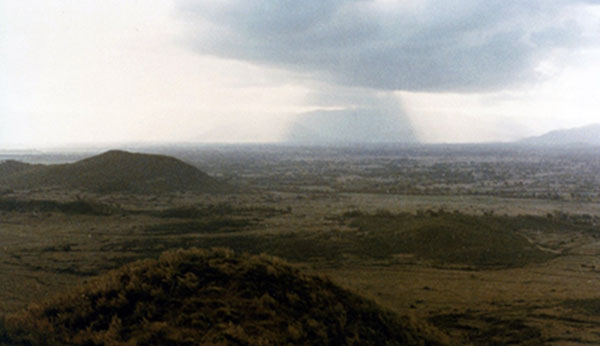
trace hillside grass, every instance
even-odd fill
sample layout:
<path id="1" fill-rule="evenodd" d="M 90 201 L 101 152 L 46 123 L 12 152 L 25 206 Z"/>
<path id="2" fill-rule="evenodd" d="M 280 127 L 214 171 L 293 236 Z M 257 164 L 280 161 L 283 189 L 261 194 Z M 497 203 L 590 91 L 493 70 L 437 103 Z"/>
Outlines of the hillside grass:
<path id="1" fill-rule="evenodd" d="M 356 228 L 364 235 L 363 246 L 377 250 L 382 256 L 397 253 L 410 253 L 422 258 L 431 260 L 439 264 L 463 264 L 481 267 L 511 267 L 546 261 L 557 255 L 541 250 L 521 235 L 519 229 L 553 230 L 566 226 L 544 217 L 518 216 L 469 215 L 439 211 L 435 212 L 413 214 L 407 213 L 394 214 L 383 212 L 372 214 L 365 214 L 358 212 L 347 213 L 341 218 L 349 225 Z"/>
<path id="2" fill-rule="evenodd" d="M 60 212 L 66 214 L 73 214 L 94 215 L 98 216 L 109 215 L 119 211 L 116 207 L 94 201 L 86 200 L 79 200 L 63 202 L 50 200 L 21 200 L 14 198 L 2 198 L 0 201 L 0 211 L 15 212 Z"/>
<path id="3" fill-rule="evenodd" d="M 337 286 L 324 277 L 306 275 L 278 259 L 266 256 L 240 256 L 229 250 L 205 250 L 191 249 L 165 252 L 156 260 L 144 260 L 131 263 L 53 298 L 31 306 L 25 310 L 5 317 L 0 322 L 0 343 L 14 345 L 237 345 L 317 344 L 322 345 L 437 345 L 440 339 L 438 332 L 428 325 L 416 323 L 381 309 L 373 303 Z"/>
<path id="4" fill-rule="evenodd" d="M 571 299 L 567 300 L 562 304 L 566 307 L 576 311 L 585 313 L 591 315 L 600 317 L 600 298 L 590 298 L 586 299 Z"/>
<path id="5" fill-rule="evenodd" d="M 12 173 L 5 176 L 0 175 L 0 186 L 13 189 L 36 189 L 42 187 L 58 187 L 85 190 L 105 194 L 116 192 L 127 192 L 145 194 L 180 191 L 222 192 L 231 191 L 231 187 L 224 183 L 208 175 L 197 168 L 178 159 L 163 155 L 144 154 L 113 150 L 89 158 L 72 163 L 48 165 L 31 165 L 29 169 L 18 168 L 11 168 Z M 6 162 L 0 166 L 8 170 Z M 12 162 L 11 167 L 17 165 Z"/>
<path id="6" fill-rule="evenodd" d="M 350 212 L 335 218 L 340 224 L 351 228 L 343 231 L 333 226 L 327 230 L 307 232 L 303 231 L 280 233 L 238 233 L 248 229 L 261 229 L 255 220 L 242 217 L 210 217 L 190 219 L 150 226 L 145 230 L 146 238 L 106 244 L 102 250 L 113 251 L 134 252 L 154 257 L 167 248 L 194 247 L 204 248 L 225 247 L 236 251 L 257 254 L 264 253 L 296 262 L 323 262 L 334 264 L 356 261 L 368 263 L 394 264 L 398 255 L 413 255 L 414 259 L 428 261 L 437 266 L 448 266 L 470 268 L 502 268 L 517 267 L 532 263 L 539 263 L 555 258 L 558 254 L 540 249 L 520 234 L 520 230 L 526 229 L 530 230 L 551 231 L 570 229 L 587 229 L 573 224 L 543 217 L 521 216 L 517 217 L 470 215 L 455 213 L 417 214 L 403 213 L 399 214 L 383 213 L 369 214 L 358 212 Z"/>

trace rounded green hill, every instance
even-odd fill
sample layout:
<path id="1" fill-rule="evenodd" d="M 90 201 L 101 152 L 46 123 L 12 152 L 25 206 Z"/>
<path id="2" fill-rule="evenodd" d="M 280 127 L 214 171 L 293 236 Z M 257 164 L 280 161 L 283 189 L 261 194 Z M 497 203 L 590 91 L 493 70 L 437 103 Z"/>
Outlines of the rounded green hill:
<path id="1" fill-rule="evenodd" d="M 157 260 L 146 260 L 135 262 L 101 276 L 69 292 L 5 319 L 4 330 L 0 329 L 0 337 L 13 344 L 30 345 L 212 345 L 216 344 L 261 345 L 309 344 L 314 345 L 432 345 L 438 343 L 424 333 L 432 332 L 409 320 L 382 310 L 372 303 L 335 285 L 325 278 L 303 274 L 277 259 L 265 256 L 240 256 L 228 250 L 204 250 L 193 249 L 166 252 Z"/>
<path id="2" fill-rule="evenodd" d="M 116 150 L 111 151 L 69 164 L 45 165 L 36 165 L 31 167 L 0 178 L 0 184 L 14 189 L 28 189 L 46 187 L 59 187 L 92 191 L 101 193 L 122 192 L 151 193 L 189 190 L 203 192 L 215 192 L 228 190 L 226 185 L 191 165 L 173 157 L 161 155 L 136 153 Z"/>

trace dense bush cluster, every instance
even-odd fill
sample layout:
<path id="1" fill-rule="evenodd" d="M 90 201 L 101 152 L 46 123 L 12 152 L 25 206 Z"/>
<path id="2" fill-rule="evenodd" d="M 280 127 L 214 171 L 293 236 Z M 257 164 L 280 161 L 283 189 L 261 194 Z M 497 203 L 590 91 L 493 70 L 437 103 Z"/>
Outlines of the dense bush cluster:
<path id="1" fill-rule="evenodd" d="M 265 256 L 240 256 L 229 250 L 205 250 L 191 249 L 166 252 L 157 260 L 145 260 L 132 263 L 99 277 L 69 292 L 5 318 L 0 327 L 0 342 L 18 345 L 171 345 L 226 344 L 259 345 L 306 344 L 333 345 L 417 345 L 438 344 L 427 336 L 431 331 L 406 319 L 402 319 L 347 291 L 320 277 L 305 275 L 277 259 Z"/>
<path id="2" fill-rule="evenodd" d="M 0 211 L 23 212 L 61 212 L 67 214 L 107 215 L 118 211 L 118 208 L 97 202 L 91 201 L 79 200 L 63 202 L 48 200 L 21 200 L 13 198 L 6 198 L 4 199 L 0 199 Z"/>

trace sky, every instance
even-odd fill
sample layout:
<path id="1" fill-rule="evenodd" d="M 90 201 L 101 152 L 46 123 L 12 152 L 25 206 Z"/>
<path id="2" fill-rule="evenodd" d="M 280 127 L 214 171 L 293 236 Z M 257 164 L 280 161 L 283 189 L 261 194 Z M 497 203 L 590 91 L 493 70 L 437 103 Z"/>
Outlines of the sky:
<path id="1" fill-rule="evenodd" d="M 315 139 L 350 141 L 399 141 L 431 143 L 499 142 L 511 141 L 556 129 L 582 126 L 600 121 L 600 1 L 568 0 L 253 0 L 118 0 L 19 0 L 0 0 L 0 148 L 152 142 L 270 142 Z"/>

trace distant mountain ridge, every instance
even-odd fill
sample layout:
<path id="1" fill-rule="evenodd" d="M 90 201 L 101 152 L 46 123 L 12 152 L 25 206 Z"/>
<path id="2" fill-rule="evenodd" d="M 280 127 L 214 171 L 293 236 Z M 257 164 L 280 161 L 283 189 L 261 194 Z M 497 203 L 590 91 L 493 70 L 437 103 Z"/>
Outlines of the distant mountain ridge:
<path id="1" fill-rule="evenodd" d="M 16 189 L 28 189 L 44 187 L 62 187 L 86 190 L 97 192 L 128 192 L 147 193 L 190 190 L 208 192 L 223 190 L 226 186 L 195 167 L 175 158 L 161 155 L 133 153 L 116 150 L 112 150 L 99 155 L 68 164 L 46 165 L 31 165 L 15 161 L 7 161 L 0 164 L 0 185 Z"/>
<path id="2" fill-rule="evenodd" d="M 354 111 L 315 111 L 302 114 L 288 129 L 284 137 L 284 142 L 297 143 L 307 143 L 328 144 L 339 143 L 343 144 L 356 143 L 416 143 L 417 139 L 410 123 L 400 116 L 392 113 L 380 112 L 376 110 L 361 109 Z"/>
<path id="3" fill-rule="evenodd" d="M 540 136 L 526 138 L 520 141 L 522 143 L 544 145 L 573 145 L 577 144 L 594 145 L 600 145 L 600 123 L 597 123 L 581 127 L 566 129 L 554 130 Z"/>

